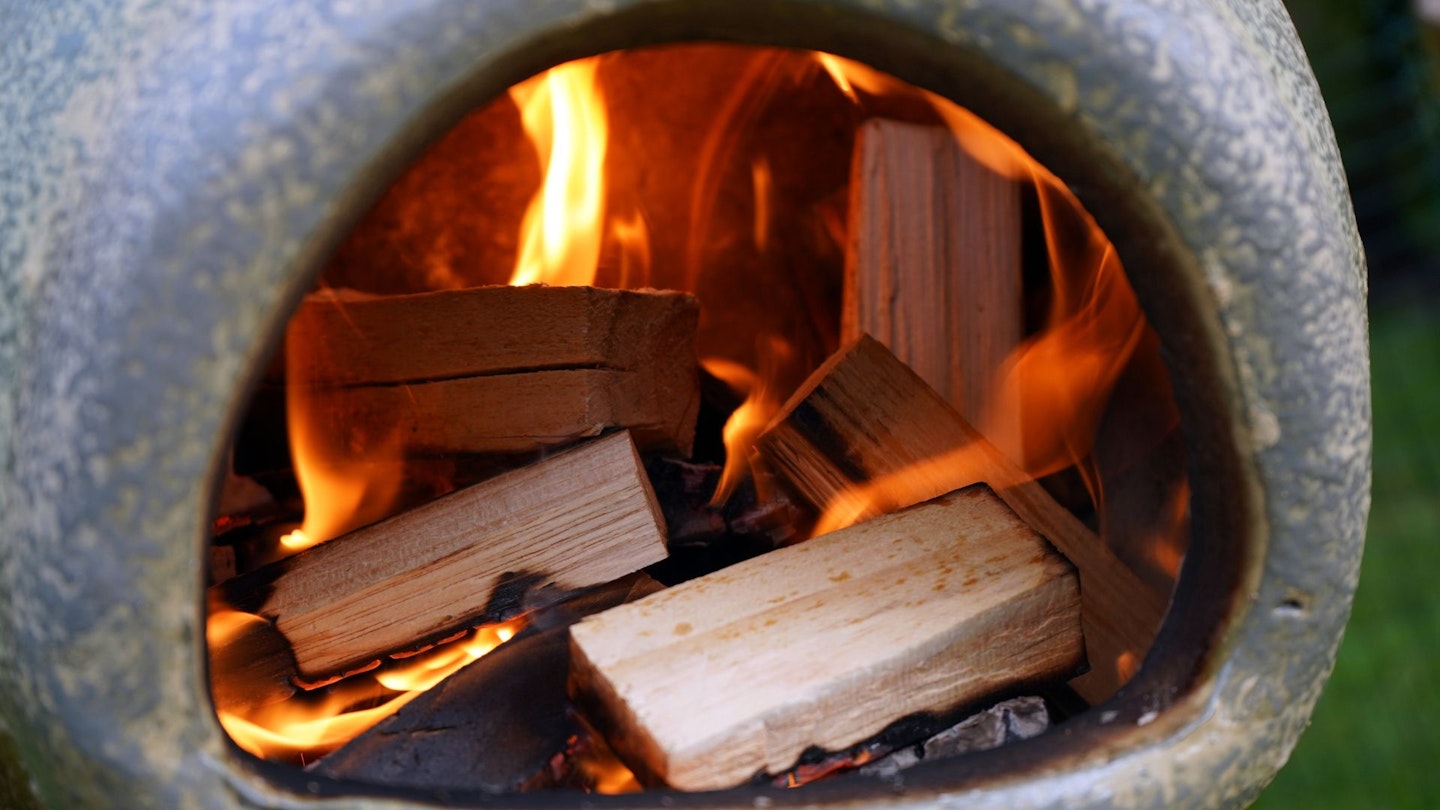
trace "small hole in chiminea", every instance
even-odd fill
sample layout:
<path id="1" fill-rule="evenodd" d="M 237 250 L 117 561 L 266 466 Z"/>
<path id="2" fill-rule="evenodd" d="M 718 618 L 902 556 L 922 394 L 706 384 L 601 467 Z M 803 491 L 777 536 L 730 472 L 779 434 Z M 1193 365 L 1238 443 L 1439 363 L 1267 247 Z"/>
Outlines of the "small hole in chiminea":
<path id="1" fill-rule="evenodd" d="M 462 118 L 389 188 L 338 249 L 298 309 L 237 433 L 213 528 L 209 629 L 212 693 L 221 724 L 245 752 L 354 782 L 437 790 L 708 790 L 750 783 L 798 786 L 852 772 L 881 774 L 1033 737 L 1107 699 L 1138 670 L 1162 619 L 1189 541 L 1189 492 L 1177 410 L 1159 348 L 1111 244 L 1063 183 L 997 130 L 951 102 L 851 61 L 813 52 L 698 43 L 610 53 L 554 67 Z"/>

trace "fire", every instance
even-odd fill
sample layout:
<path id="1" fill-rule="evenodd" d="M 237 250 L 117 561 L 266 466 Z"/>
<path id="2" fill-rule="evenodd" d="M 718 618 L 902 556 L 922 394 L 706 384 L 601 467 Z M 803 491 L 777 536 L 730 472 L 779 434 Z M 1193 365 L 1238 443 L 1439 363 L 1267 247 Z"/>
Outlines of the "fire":
<path id="1" fill-rule="evenodd" d="M 789 390 L 785 384 L 788 370 L 793 373 L 796 366 L 793 352 L 789 344 L 780 336 L 766 335 L 757 339 L 756 346 L 759 368 L 754 371 L 747 365 L 717 357 L 702 358 L 703 368 L 745 399 L 725 422 L 722 435 L 726 451 L 726 463 L 713 500 L 715 504 L 724 503 L 750 471 L 751 448 L 759 435 L 779 411 Z"/>
<path id="2" fill-rule="evenodd" d="M 1052 259 L 1051 271 L 1054 299 L 1046 329 L 1017 348 L 1007 360 L 982 422 L 982 431 L 1033 476 L 1040 477 L 1083 462 L 1088 456 L 1111 390 L 1145 332 L 1146 323 L 1112 246 L 1094 223 L 1053 177 L 1036 176 Z M 1070 219 L 1081 243 L 1065 245 L 1064 221 Z M 1098 483 L 1091 481 L 1092 492 L 1098 492 Z"/>
<path id="3" fill-rule="evenodd" d="M 325 755 L 395 712 L 423 692 L 507 641 L 523 626 L 523 618 L 479 628 L 460 640 L 442 645 L 400 661 L 392 661 L 371 672 L 349 678 L 311 694 L 299 693 L 291 699 L 242 712 L 216 711 L 223 728 L 239 747 L 261 758 L 302 760 Z M 212 611 L 207 627 L 207 639 L 212 650 L 219 650 L 245 628 L 268 623 L 263 617 L 225 608 Z M 228 673 L 212 671 L 212 678 L 226 678 Z"/>
<path id="4" fill-rule="evenodd" d="M 761 156 L 752 161 L 752 181 L 754 192 L 754 241 L 758 250 L 763 253 L 768 249 L 771 217 L 771 204 L 773 177 L 768 161 Z"/>
<path id="5" fill-rule="evenodd" d="M 623 289 L 630 289 L 646 285 L 650 277 L 652 259 L 648 226 L 642 212 L 637 211 L 628 217 L 617 217 L 612 221 L 611 232 L 614 239 L 621 247 L 621 265 L 619 287 Z"/>
<path id="6" fill-rule="evenodd" d="M 597 56 L 564 64 L 513 87 L 509 93 L 520 108 L 525 131 L 540 152 L 545 171 L 543 185 L 532 200 L 523 221 L 520 252 L 510 284 L 547 283 L 557 285 L 582 285 L 592 283 L 598 268 L 605 215 L 604 167 L 608 134 L 608 120 L 604 102 L 596 87 Z"/>
<path id="7" fill-rule="evenodd" d="M 617 795 L 641 792 L 643 787 L 634 774 L 620 759 L 606 743 L 603 737 L 582 720 L 582 733 L 571 740 L 570 751 L 572 762 L 582 784 L 595 793 L 606 795 Z"/>
<path id="8" fill-rule="evenodd" d="M 1033 160 L 1012 140 L 969 111 L 940 96 L 912 86 L 863 64 L 830 54 L 816 52 L 814 57 L 840 90 L 857 105 L 864 106 L 866 96 L 881 98 L 889 96 L 915 96 L 925 100 L 946 125 L 967 153 L 997 174 L 1017 180 L 1024 179 L 1035 169 L 1044 174 L 1044 179 L 1036 178 L 1037 182 L 1053 183 L 1058 188 L 1063 188 L 1058 179 Z"/>
<path id="9" fill-rule="evenodd" d="M 1095 505 L 1104 508 L 1091 448 L 1115 385 L 1130 358 L 1144 347 L 1147 326 L 1115 250 L 1064 184 L 1007 137 L 948 100 L 836 55 L 764 50 L 740 58 L 708 118 L 694 117 L 707 127 L 675 150 L 691 163 L 656 166 L 647 176 L 685 185 L 667 198 L 674 212 L 624 183 L 621 168 L 649 157 L 625 153 L 623 98 L 606 98 L 606 71 L 626 63 L 613 55 L 569 62 L 516 85 L 509 94 L 541 165 L 540 183 L 521 220 L 509 284 L 656 286 L 695 292 L 702 302 L 699 351 L 702 367 L 740 401 L 724 426 L 725 469 L 713 500 L 723 503 L 750 474 L 754 441 L 838 341 L 835 267 L 816 260 L 812 290 L 797 282 L 785 241 L 804 231 L 838 256 L 848 237 L 844 189 L 797 207 L 787 154 L 745 138 L 779 87 L 830 80 L 857 122 L 884 100 L 920 101 L 972 157 L 999 174 L 1035 189 L 1050 260 L 1049 308 L 1038 328 L 1014 348 L 997 377 L 978 428 L 1030 478 L 1076 467 L 1085 475 Z M 404 478 L 406 448 L 400 435 L 361 435 L 327 417 L 323 384 L 327 347 L 310 342 L 302 309 L 286 332 L 287 416 L 294 464 L 305 507 L 303 526 L 280 542 L 288 554 L 379 519 L 394 508 Z M 238 745 L 260 757 L 294 759 L 324 755 L 506 640 L 521 628 L 519 622 L 478 629 L 464 638 L 277 704 L 241 713 L 219 712 L 220 721 Z M 977 447 L 946 448 L 904 471 L 854 487 L 826 504 L 815 533 L 829 532 L 911 500 L 910 493 L 966 486 L 990 469 Z M 1155 566 L 1174 576 L 1183 557 L 1189 490 L 1182 485 L 1166 505 L 1169 521 L 1147 549 Z M 447 240 L 424 243 L 420 288 L 457 287 L 479 278 Z M 211 610 L 206 634 L 212 651 L 266 619 L 220 606 Z M 626 792 L 640 787 L 618 761 L 600 758 L 579 760 L 598 793 Z M 510 267 L 507 253 L 484 283 L 498 283 Z M 1127 674 L 1139 666 L 1133 658 L 1115 663 Z M 345 296 L 334 293 L 329 302 L 344 312 Z M 997 489 L 1016 482 L 988 480 Z"/>
<path id="10" fill-rule="evenodd" d="M 880 97 L 904 93 L 922 95 L 968 154 L 1000 175 L 1032 184 L 1039 199 L 1049 255 L 1053 300 L 1043 328 L 1012 351 L 1000 373 L 980 424 L 981 432 L 1032 477 L 1042 477 L 1074 465 L 1086 474 L 1095 433 L 1115 382 L 1145 333 L 1146 323 L 1113 247 L 1095 222 L 1057 177 L 1022 151 L 1019 146 L 972 113 L 936 95 L 912 87 L 861 64 L 827 54 L 815 57 L 843 93 L 862 106 L 866 95 Z M 895 503 L 914 501 L 911 493 L 936 490 L 935 480 L 961 486 L 977 481 L 977 457 L 970 448 L 950 448 L 902 473 L 850 489 L 828 505 L 816 532 L 839 529 Z M 1098 505 L 1100 484 L 1090 475 L 1086 480 Z"/>
<path id="11" fill-rule="evenodd" d="M 294 553 L 385 517 L 393 506 L 402 482 L 402 448 L 398 434 L 371 435 L 329 422 L 325 408 L 324 389 L 319 381 L 329 366 L 327 347 L 310 337 L 319 332 L 311 327 L 304 307 L 291 319 L 286 338 L 286 410 L 292 458 L 306 511 L 302 527 L 282 537 L 280 555 Z M 344 312 L 344 297 L 333 293 L 323 299 Z"/>

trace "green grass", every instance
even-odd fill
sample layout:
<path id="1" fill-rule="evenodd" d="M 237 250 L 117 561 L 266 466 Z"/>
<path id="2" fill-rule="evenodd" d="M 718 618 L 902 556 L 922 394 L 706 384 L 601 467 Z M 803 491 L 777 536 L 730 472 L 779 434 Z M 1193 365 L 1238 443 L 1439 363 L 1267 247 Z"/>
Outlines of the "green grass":
<path id="1" fill-rule="evenodd" d="M 1270 810 L 1295 808 L 1440 808 L 1440 309 L 1411 304 L 1377 309 L 1371 316 L 1375 434 L 1374 497 L 1360 584 L 1335 672 L 1291 760 L 1254 807 Z"/>

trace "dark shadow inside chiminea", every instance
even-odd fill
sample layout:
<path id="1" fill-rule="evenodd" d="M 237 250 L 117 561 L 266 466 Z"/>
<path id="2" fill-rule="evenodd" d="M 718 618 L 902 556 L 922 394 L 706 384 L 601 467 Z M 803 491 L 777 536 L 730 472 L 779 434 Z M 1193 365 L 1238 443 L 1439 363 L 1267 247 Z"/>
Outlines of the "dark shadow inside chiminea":
<path id="1" fill-rule="evenodd" d="M 950 101 L 849 60 L 808 51 L 696 43 L 628 50 L 563 64 L 474 110 L 436 140 L 383 194 L 334 253 L 295 317 L 238 430 L 213 527 L 209 630 L 212 690 L 222 724 L 240 748 L 262 759 L 381 790 L 625 792 L 665 786 L 603 687 L 605 670 L 579 677 L 566 627 L 578 618 L 721 571 L 755 571 L 830 534 L 959 490 L 1026 526 L 1079 570 L 1070 623 L 1084 629 L 1082 661 L 1040 674 L 1020 667 L 980 691 L 915 705 L 893 691 L 895 710 L 840 746 L 805 747 L 796 760 L 705 789 L 748 783 L 824 790 L 827 779 L 886 778 L 915 763 L 1016 742 L 1086 714 L 1135 676 L 1158 629 L 1190 545 L 1190 486 L 1180 412 L 1161 349 L 1113 245 L 1065 184 L 999 131 Z M 610 460 L 575 461 L 625 432 L 638 450 L 637 509 L 658 514 L 667 550 L 614 571 L 564 551 L 536 558 L 536 544 L 629 543 Z M 539 506 L 539 529 L 507 522 L 508 499 L 556 487 L 589 512 Z M 412 563 L 460 517 L 481 524 L 473 546 L 417 568 Z M 435 619 L 397 621 L 384 601 L 408 588 Z M 748 644 L 806 648 L 781 622 Z M 1005 607 L 1022 625 L 997 631 L 1023 635 L 1051 609 Z M 479 520 L 456 504 L 474 492 L 503 504 Z M 398 644 L 370 640 L 390 625 L 421 628 Z M 954 438 L 976 431 L 1000 452 L 991 457 Z M 783 667 L 757 675 L 756 690 L 790 675 Z M 840 581 L 828 600 L 864 600 Z M 704 611 L 747 608 L 733 596 Z M 1134 597 L 1111 602 L 1092 595 L 1105 589 Z M 695 676 L 695 700 L 716 690 Z M 883 677 L 854 691 L 894 688 Z M 857 667 L 837 648 L 835 668 Z M 526 554 L 493 551 L 522 541 Z"/>

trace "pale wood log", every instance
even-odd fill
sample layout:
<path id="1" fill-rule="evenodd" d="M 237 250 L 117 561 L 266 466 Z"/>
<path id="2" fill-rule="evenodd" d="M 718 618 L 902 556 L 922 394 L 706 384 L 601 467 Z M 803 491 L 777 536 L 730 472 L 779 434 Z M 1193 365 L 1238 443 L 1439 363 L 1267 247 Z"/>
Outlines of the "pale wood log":
<path id="1" fill-rule="evenodd" d="M 499 476 L 374 525 L 350 533 L 220 585 L 215 597 L 232 607 L 270 619 L 292 648 L 299 677 L 313 681 L 349 671 L 391 652 L 418 647 L 485 620 L 508 595 L 506 582 L 567 590 L 612 580 L 666 558 L 663 519 L 631 439 L 622 431 Z"/>
<path id="2" fill-rule="evenodd" d="M 1023 335 L 1022 223 L 1018 185 L 971 158 L 946 128 L 875 119 L 866 122 L 858 132 L 850 188 L 850 222 L 842 316 L 842 345 L 867 332 L 889 348 L 966 418 L 979 421 L 996 373 Z"/>
<path id="3" fill-rule="evenodd" d="M 831 518 L 859 519 L 916 503 L 976 482 L 987 482 L 1011 508 L 1069 558 L 1079 571 L 1090 672 L 1072 682 L 1072 686 L 1092 704 L 1109 697 L 1134 671 L 1150 647 L 1167 607 L 1167 599 L 1150 588 L 1094 534 L 970 425 L 906 365 L 874 339 L 864 336 L 828 359 L 794 395 L 755 444 L 771 467 Z"/>
<path id="4" fill-rule="evenodd" d="M 647 778 L 692 791 L 737 785 L 759 772 L 779 773 L 811 745 L 833 750 L 860 742 L 905 715 L 922 711 L 945 711 L 1009 688 L 1065 677 L 1084 663 L 1077 586 L 1072 567 L 983 485 L 744 562 L 588 619 L 572 627 L 572 692 L 629 766 Z"/>
<path id="5" fill-rule="evenodd" d="M 640 447 L 689 454 L 700 397 L 694 339 L 699 307 L 693 296 L 671 291 L 624 291 L 585 287 L 534 287 L 494 287 L 383 297 L 328 294 L 309 297 L 296 313 L 287 332 L 288 384 L 305 386 L 312 397 L 307 406 L 322 425 L 379 437 L 397 429 L 408 449 L 440 453 L 515 453 L 563 443 L 614 427 L 630 427 Z"/>

